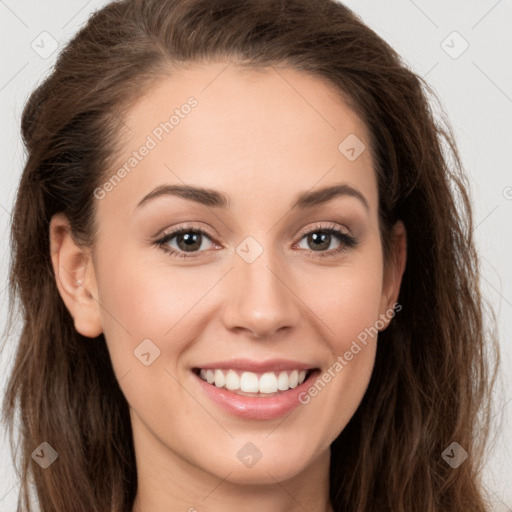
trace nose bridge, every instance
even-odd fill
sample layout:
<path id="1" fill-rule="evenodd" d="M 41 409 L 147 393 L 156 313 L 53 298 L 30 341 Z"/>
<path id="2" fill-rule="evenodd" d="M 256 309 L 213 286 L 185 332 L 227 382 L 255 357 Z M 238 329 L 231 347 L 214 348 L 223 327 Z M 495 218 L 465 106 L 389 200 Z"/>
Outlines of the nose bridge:
<path id="1" fill-rule="evenodd" d="M 296 325 L 298 317 L 297 305 L 289 288 L 290 273 L 285 271 L 285 266 L 280 259 L 279 252 L 265 247 L 252 237 L 248 237 L 237 246 L 234 256 L 234 268 L 229 282 L 228 301 L 225 320 L 227 328 L 248 329 L 255 337 L 263 337 L 270 336 L 279 329 Z"/>

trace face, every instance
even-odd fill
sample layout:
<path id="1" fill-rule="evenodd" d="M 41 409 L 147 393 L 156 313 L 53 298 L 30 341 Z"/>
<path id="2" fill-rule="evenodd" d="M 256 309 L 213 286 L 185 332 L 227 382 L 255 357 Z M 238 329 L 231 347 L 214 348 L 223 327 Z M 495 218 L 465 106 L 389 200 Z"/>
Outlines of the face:
<path id="1" fill-rule="evenodd" d="M 312 473 L 321 461 L 328 461 L 329 446 L 354 414 L 368 386 L 376 351 L 375 326 L 382 331 L 391 319 L 390 310 L 397 297 L 402 267 L 385 274 L 378 218 L 378 193 L 367 129 L 330 86 L 318 78 L 290 69 L 242 70 L 225 62 L 192 65 L 161 81 L 129 110 L 120 153 L 108 176 L 118 175 L 96 190 L 96 215 L 99 231 L 82 283 L 96 300 L 65 298 L 78 330 L 91 337 L 103 331 L 120 386 L 129 404 L 138 464 L 209 475 L 235 483 L 269 483 Z M 403 237 L 397 236 L 397 255 L 403 254 Z"/>

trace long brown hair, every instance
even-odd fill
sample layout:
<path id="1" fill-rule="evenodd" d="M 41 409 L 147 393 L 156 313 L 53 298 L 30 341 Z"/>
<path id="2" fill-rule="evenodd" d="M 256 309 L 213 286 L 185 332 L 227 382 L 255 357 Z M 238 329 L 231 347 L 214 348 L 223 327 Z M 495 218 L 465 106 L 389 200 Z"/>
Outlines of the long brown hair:
<path id="1" fill-rule="evenodd" d="M 495 333 L 486 327 L 478 276 L 479 264 L 472 237 L 472 217 L 466 179 L 446 115 L 438 120 L 431 106 L 436 97 L 425 81 L 409 69 L 396 52 L 347 8 L 333 0 L 125 0 L 109 4 L 94 14 L 61 53 L 51 74 L 31 95 L 22 114 L 22 130 L 27 156 L 13 212 L 9 332 L 19 300 L 21 330 L 4 405 L 11 441 L 17 428 L 21 436 L 19 510 L 31 510 L 30 486 L 31 478 L 42 512 L 124 512 L 131 510 L 138 482 L 128 406 L 114 375 L 103 334 L 92 342 L 78 333 L 57 289 L 49 252 L 49 222 L 54 213 L 63 212 L 70 221 L 75 239 L 88 246 L 95 242 L 95 189 L 106 179 L 127 110 L 153 81 L 179 71 L 179 63 L 223 59 L 249 66 L 290 66 L 331 82 L 368 127 L 379 192 L 380 227 L 386 258 L 389 254 L 390 227 L 400 218 L 408 233 L 408 259 L 399 297 L 402 310 L 380 336 L 373 374 L 363 401 L 350 421 L 331 446 L 330 496 L 335 511 L 452 512 L 482 512 L 487 510 L 479 475 L 488 438 L 492 406 L 491 393 L 499 359 Z M 30 456 L 43 440 L 58 450 L 58 463 L 43 471 Z M 454 470 L 441 455 L 455 441 L 469 454 L 467 460 Z"/>

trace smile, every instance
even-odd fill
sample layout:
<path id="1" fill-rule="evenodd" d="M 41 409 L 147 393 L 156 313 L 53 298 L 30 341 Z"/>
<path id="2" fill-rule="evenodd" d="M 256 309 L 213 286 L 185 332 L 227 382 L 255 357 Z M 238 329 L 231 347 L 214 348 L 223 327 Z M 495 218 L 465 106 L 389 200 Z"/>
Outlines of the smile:
<path id="1" fill-rule="evenodd" d="M 262 361 L 243 359 L 234 359 L 199 365 L 191 370 L 202 395 L 223 412 L 247 420 L 269 420 L 285 416 L 300 406 L 304 406 L 298 397 L 308 389 L 314 379 L 320 375 L 320 368 L 314 364 L 309 364 L 296 361 L 278 359 Z"/>
<path id="2" fill-rule="evenodd" d="M 241 395 L 249 394 L 245 396 L 264 395 L 273 395 L 281 391 L 285 391 L 295 388 L 303 383 L 312 371 L 300 370 L 299 369 L 275 372 L 261 372 L 243 371 L 232 369 L 199 369 L 199 375 L 202 380 L 219 388 L 223 388 Z"/>

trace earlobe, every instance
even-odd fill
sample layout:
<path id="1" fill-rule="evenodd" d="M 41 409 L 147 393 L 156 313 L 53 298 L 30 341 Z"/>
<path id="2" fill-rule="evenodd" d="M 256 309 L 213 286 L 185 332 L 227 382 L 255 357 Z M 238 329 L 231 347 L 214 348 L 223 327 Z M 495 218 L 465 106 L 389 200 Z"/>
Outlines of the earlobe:
<path id="1" fill-rule="evenodd" d="M 383 285 L 381 305 L 381 318 L 385 323 L 383 330 L 388 326 L 393 317 L 388 313 L 393 311 L 394 306 L 398 299 L 401 284 L 406 265 L 407 253 L 407 234 L 403 222 L 399 220 L 394 225 L 392 231 L 392 248 L 388 267 L 385 271 L 385 276 Z"/>
<path id="2" fill-rule="evenodd" d="M 82 335 L 92 338 L 99 336 L 102 332 L 100 309 L 97 294 L 97 283 L 90 251 L 78 245 L 72 237 L 69 221 L 64 214 L 60 213 L 52 217 L 49 230 L 50 240 L 50 251 L 57 287 L 64 302 L 74 321 L 75 329 Z"/>

